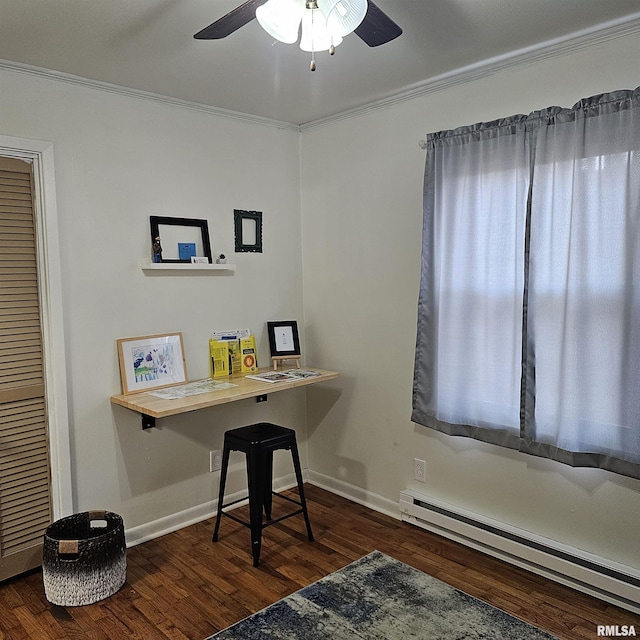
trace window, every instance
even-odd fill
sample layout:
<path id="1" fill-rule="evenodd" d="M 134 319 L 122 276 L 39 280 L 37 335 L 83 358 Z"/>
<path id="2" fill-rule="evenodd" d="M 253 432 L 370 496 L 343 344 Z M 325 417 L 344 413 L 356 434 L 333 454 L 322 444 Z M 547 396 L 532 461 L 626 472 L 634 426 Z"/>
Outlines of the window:
<path id="1" fill-rule="evenodd" d="M 596 466 L 640 478 L 640 303 L 640 92 L 622 91 L 588 99 L 569 109 L 552 108 L 531 114 L 429 135 L 426 164 L 422 270 L 414 380 L 413 421 L 455 435 L 465 435 L 577 466 Z"/>

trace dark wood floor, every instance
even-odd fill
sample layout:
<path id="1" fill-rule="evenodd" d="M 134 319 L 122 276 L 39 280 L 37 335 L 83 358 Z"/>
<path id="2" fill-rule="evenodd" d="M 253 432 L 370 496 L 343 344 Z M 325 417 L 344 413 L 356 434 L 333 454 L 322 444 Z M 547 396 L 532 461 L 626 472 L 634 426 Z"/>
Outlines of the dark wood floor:
<path id="1" fill-rule="evenodd" d="M 223 519 L 219 543 L 211 543 L 212 519 L 127 550 L 127 582 L 117 594 L 96 604 L 80 607 L 56 607 L 46 601 L 40 571 L 0 584 L 0 639 L 88 639 L 201 640 L 376 549 L 426 572 L 462 590 L 566 640 L 597 638 L 597 625 L 633 625 L 640 636 L 640 617 L 409 525 L 380 514 L 315 487 L 305 485 L 316 542 L 308 543 L 301 515 L 265 529 L 260 568 L 253 568 L 249 550 L 249 530 L 227 518 Z"/>

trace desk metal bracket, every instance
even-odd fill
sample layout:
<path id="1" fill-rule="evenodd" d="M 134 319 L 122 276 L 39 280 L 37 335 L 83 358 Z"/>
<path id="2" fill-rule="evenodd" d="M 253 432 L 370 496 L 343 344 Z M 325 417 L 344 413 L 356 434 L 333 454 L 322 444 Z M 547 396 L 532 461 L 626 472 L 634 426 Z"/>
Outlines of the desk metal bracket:
<path id="1" fill-rule="evenodd" d="M 155 427 L 156 425 L 156 418 L 143 413 L 142 415 L 141 413 L 142 423 L 142 428 L 143 430 L 147 430 Z"/>

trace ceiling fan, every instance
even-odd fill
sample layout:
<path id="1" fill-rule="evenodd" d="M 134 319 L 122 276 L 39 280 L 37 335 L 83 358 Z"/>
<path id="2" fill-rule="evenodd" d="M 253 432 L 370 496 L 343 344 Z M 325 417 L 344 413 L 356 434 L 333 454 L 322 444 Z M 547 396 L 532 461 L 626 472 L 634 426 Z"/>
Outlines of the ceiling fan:
<path id="1" fill-rule="evenodd" d="M 315 60 L 313 54 L 317 51 L 328 50 L 332 56 L 335 48 L 348 33 L 355 32 L 369 47 L 377 47 L 390 41 L 402 34 L 402 29 L 370 0 L 248 0 L 224 16 L 194 35 L 194 39 L 205 40 L 225 38 L 256 18 L 267 32 L 281 42 L 292 43 L 296 41 L 302 23 L 301 49 L 312 52 L 311 71 L 315 70 Z"/>

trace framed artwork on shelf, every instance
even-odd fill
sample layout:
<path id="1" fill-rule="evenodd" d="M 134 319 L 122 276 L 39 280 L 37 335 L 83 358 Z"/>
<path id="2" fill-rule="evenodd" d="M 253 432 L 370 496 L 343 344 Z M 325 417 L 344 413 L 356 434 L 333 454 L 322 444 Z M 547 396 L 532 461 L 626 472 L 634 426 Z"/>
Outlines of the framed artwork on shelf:
<path id="1" fill-rule="evenodd" d="M 191 256 L 206 257 L 208 263 L 213 263 L 207 219 L 200 219 L 167 217 L 159 216 L 150 216 L 150 226 L 153 257 L 153 262 L 162 263 L 191 263 Z"/>
<path id="2" fill-rule="evenodd" d="M 118 339 L 117 346 L 123 395 L 125 395 L 178 385 L 187 382 L 186 364 L 181 331 L 167 334 L 160 334 Z"/>

